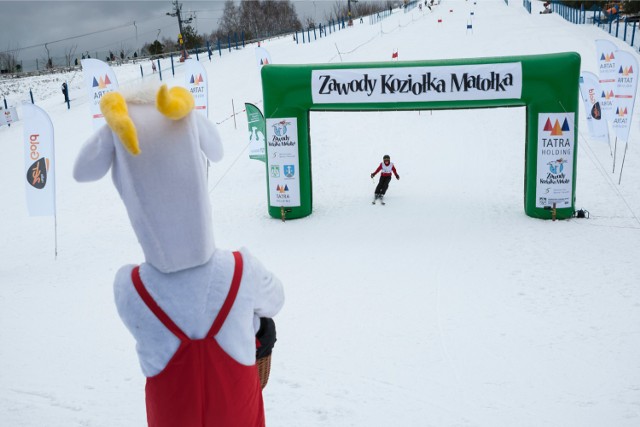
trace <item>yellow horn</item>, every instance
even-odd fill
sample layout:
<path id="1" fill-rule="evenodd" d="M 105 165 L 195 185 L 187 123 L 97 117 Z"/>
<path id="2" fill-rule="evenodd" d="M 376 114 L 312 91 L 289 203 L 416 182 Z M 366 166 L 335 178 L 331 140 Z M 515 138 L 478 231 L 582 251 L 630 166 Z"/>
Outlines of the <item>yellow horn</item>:
<path id="1" fill-rule="evenodd" d="M 139 154 L 140 150 L 135 126 L 128 114 L 127 104 L 121 94 L 117 92 L 110 92 L 103 95 L 100 102 L 100 109 L 110 129 L 118 136 L 126 150 L 131 154 L 135 156 Z"/>
<path id="2" fill-rule="evenodd" d="M 156 97 L 156 107 L 159 112 L 165 116 L 173 120 L 179 120 L 185 117 L 193 110 L 195 103 L 193 96 L 187 89 L 178 86 L 167 89 L 167 85 L 162 85 L 159 90 Z"/>

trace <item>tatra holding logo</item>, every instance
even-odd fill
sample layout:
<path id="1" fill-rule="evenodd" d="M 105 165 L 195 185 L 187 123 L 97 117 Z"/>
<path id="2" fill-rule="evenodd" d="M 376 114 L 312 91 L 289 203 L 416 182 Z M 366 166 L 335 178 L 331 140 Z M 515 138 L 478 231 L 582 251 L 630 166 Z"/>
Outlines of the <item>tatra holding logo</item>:
<path id="1" fill-rule="evenodd" d="M 568 121 L 565 117 L 562 126 L 557 118 L 552 126 L 550 118 L 547 118 L 543 131 L 550 132 L 551 138 L 543 137 L 541 138 L 542 146 L 541 155 L 549 155 L 558 156 L 556 155 L 570 156 L 572 151 L 571 142 L 571 135 Z M 569 136 L 565 137 L 564 134 L 565 132 L 569 132 Z"/>

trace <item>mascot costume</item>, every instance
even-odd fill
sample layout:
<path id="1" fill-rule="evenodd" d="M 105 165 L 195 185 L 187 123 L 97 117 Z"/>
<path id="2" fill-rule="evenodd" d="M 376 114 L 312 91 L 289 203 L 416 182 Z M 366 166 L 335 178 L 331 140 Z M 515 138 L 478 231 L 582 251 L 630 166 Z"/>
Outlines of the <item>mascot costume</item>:
<path id="1" fill-rule="evenodd" d="M 284 297 L 281 282 L 245 249 L 233 252 L 216 248 L 212 228 L 212 216 L 206 177 L 206 159 L 216 163 L 223 157 L 222 143 L 215 126 L 204 117 L 195 113 L 193 96 L 182 87 L 163 87 L 144 87 L 125 93 L 111 92 L 104 95 L 100 105 L 107 124 L 98 130 L 82 147 L 74 167 L 74 178 L 81 182 L 99 180 L 111 169 L 113 182 L 125 204 L 129 218 L 144 253 L 145 261 L 140 266 L 126 265 L 117 272 L 114 285 L 115 302 L 120 317 L 135 339 L 140 365 L 146 378 L 146 405 L 148 425 L 155 427 L 190 427 L 219 426 L 252 427 L 265 425 L 261 386 L 255 357 L 269 356 L 275 340 L 275 327 L 271 318 L 282 308 Z"/>

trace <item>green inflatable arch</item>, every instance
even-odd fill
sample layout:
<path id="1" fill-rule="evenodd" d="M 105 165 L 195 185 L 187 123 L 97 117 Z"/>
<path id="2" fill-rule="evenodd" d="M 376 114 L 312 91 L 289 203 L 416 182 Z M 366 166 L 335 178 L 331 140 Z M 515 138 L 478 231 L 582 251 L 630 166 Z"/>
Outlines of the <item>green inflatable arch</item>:
<path id="1" fill-rule="evenodd" d="M 365 111 L 482 108 L 517 106 L 526 106 L 526 127 L 524 210 L 528 216 L 546 219 L 571 217 L 574 211 L 576 178 L 578 103 L 580 56 L 574 52 L 543 55 L 430 61 L 307 65 L 267 65 L 261 68 L 266 129 L 267 176 L 269 213 L 274 218 L 300 218 L 311 214 L 313 205 L 309 137 L 309 111 Z"/>

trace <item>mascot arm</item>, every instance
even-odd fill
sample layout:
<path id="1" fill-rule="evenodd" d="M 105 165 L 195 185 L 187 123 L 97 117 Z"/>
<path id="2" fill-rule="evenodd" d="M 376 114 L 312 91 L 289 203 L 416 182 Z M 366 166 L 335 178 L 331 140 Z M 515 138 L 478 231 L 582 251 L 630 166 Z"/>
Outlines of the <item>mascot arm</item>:
<path id="1" fill-rule="evenodd" d="M 221 160 L 223 156 L 223 148 L 220 136 L 214 124 L 204 117 L 198 114 L 194 114 L 195 116 L 200 146 L 201 149 L 209 160 L 213 162 L 217 162 Z"/>
<path id="2" fill-rule="evenodd" d="M 274 317 L 281 309 L 284 303 L 284 293 L 281 281 L 272 273 L 263 267 L 261 263 L 249 253 L 245 247 L 240 250 L 245 261 L 245 271 L 250 277 L 255 288 L 255 294 L 254 313 L 259 317 Z"/>
<path id="3" fill-rule="evenodd" d="M 84 143 L 76 160 L 73 171 L 73 176 L 76 181 L 83 182 L 95 181 L 103 177 L 109 170 L 113 162 L 115 150 L 114 143 L 113 134 L 107 126 L 103 126 L 100 130 L 95 133 L 91 138 Z"/>

